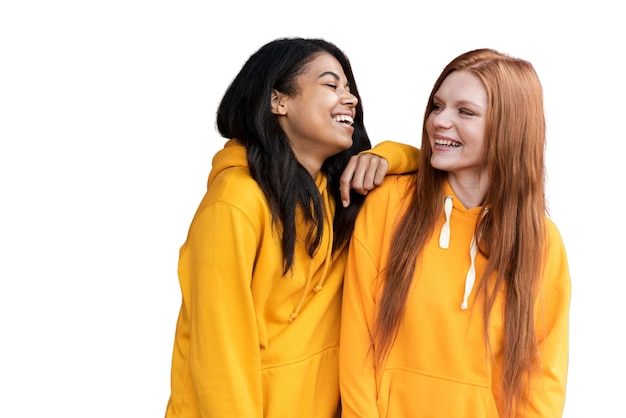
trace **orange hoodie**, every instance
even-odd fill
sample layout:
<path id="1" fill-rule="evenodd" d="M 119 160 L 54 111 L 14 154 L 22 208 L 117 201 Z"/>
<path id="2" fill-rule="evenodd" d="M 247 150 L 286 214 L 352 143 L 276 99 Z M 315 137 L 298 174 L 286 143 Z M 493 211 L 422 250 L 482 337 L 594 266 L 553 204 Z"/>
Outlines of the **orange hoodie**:
<path id="1" fill-rule="evenodd" d="M 498 418 L 496 404 L 502 357 L 502 297 L 497 300 L 490 319 L 490 349 L 486 345 L 483 325 L 482 302 L 475 299 L 473 278 L 480 279 L 487 260 L 480 252 L 472 251 L 475 226 L 483 208 L 466 209 L 446 183 L 444 199 L 448 196 L 449 223 L 442 212 L 433 234 L 419 258 L 407 301 L 407 306 L 388 357 L 380 369 L 374 368 L 371 337 L 380 296 L 378 277 L 385 268 L 395 223 L 404 211 L 406 188 L 414 178 L 409 175 L 387 178 L 384 185 L 370 193 L 357 220 L 349 252 L 344 288 L 340 357 L 340 380 L 344 418 L 386 417 L 397 418 L 447 417 Z M 559 232 L 553 223 L 546 219 L 549 238 L 548 251 L 537 309 L 537 334 L 540 340 L 542 374 L 532 383 L 530 400 L 524 412 L 528 418 L 561 417 L 564 405 L 568 360 L 568 320 L 571 286 L 566 254 Z"/>

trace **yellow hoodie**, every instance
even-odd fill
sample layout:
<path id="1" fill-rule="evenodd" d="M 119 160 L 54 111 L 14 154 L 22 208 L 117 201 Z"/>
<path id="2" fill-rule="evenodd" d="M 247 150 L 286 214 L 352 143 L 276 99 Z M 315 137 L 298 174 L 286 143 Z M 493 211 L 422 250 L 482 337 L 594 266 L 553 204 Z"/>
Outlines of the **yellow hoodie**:
<path id="1" fill-rule="evenodd" d="M 373 367 L 371 337 L 381 291 L 375 280 L 385 267 L 395 224 L 406 205 L 406 188 L 414 178 L 410 176 L 396 176 L 385 180 L 385 184 L 370 193 L 357 219 L 349 253 L 345 278 L 340 357 L 340 380 L 344 418 L 361 417 L 419 418 L 423 417 L 460 418 L 495 418 L 499 416 L 496 407 L 502 351 L 502 298 L 497 299 L 490 320 L 490 352 L 484 341 L 482 301 L 474 299 L 472 271 L 478 281 L 486 265 L 486 260 L 479 252 L 472 255 L 471 248 L 476 224 L 482 208 L 466 209 L 446 183 L 444 198 L 449 195 L 449 235 L 444 227 L 446 217 L 443 212 L 433 234 L 419 258 L 407 301 L 407 307 L 388 357 L 379 371 Z M 559 232 L 553 223 L 546 219 L 549 237 L 547 258 L 537 309 L 537 335 L 540 339 L 542 374 L 532 382 L 530 400 L 523 416 L 537 418 L 561 417 L 564 405 L 568 360 L 568 320 L 571 286 L 566 254 Z"/>
<path id="2" fill-rule="evenodd" d="M 171 393 L 166 412 L 166 418 L 209 417 L 240 418 L 269 417 L 320 418 L 335 417 L 339 401 L 338 350 L 342 286 L 347 248 L 332 258 L 332 224 L 334 205 L 326 190 L 326 178 L 321 174 L 315 179 L 325 205 L 324 232 L 320 248 L 313 258 L 308 257 L 302 239 L 297 240 L 293 268 L 286 276 L 282 274 L 283 263 L 280 238 L 272 224 L 270 211 L 264 195 L 249 173 L 244 147 L 230 140 L 224 148 L 215 155 L 206 193 L 192 221 L 186 242 L 180 250 L 179 269 L 182 303 L 176 328 L 171 375 Z M 385 157 L 395 173 L 418 168 L 419 150 L 405 145 L 386 142 L 376 147 L 375 153 Z M 306 235 L 304 222 L 300 218 L 299 238 Z"/>

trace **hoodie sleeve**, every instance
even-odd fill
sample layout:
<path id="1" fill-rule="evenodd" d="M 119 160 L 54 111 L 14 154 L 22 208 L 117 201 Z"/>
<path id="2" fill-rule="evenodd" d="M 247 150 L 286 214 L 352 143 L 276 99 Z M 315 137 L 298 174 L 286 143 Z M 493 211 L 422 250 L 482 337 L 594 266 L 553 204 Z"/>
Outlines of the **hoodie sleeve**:
<path id="1" fill-rule="evenodd" d="M 377 394 L 372 350 L 370 337 L 374 323 L 375 308 L 373 296 L 370 292 L 370 283 L 375 272 L 371 258 L 359 240 L 353 238 L 350 249 L 344 284 L 340 353 L 339 357 L 340 371 L 340 388 L 342 400 L 342 418 L 364 417 L 378 417 L 378 412 L 376 404 Z"/>
<path id="2" fill-rule="evenodd" d="M 541 362 L 541 367 L 539 378 L 531 388 L 529 404 L 525 417 L 561 417 L 564 409 L 566 385 L 568 371 L 569 321 L 569 313 L 571 293 L 571 281 L 565 249 L 559 232 L 554 224 L 549 220 L 548 225 L 548 232 L 549 236 L 546 263 L 544 274 L 544 282 L 537 307 L 536 326 Z"/>
<path id="3" fill-rule="evenodd" d="M 189 355 L 191 380 L 201 417 L 262 417 L 263 409 L 259 343 L 258 333 L 250 287 L 258 234 L 250 220 L 238 209 L 227 203 L 219 201 L 210 204 L 197 214 L 193 222 L 186 245 L 181 250 L 181 260 L 179 275 L 184 278 L 188 287 Z"/>
<path id="4" fill-rule="evenodd" d="M 392 199 L 389 194 L 400 194 L 406 183 L 398 184 L 403 177 L 397 176 L 371 192 L 364 204 L 357 218 L 352 239 L 349 248 L 344 283 L 339 362 L 340 366 L 340 384 L 343 418 L 378 418 L 379 414 L 377 402 L 378 396 L 378 386 L 373 355 L 372 337 L 377 311 L 377 289 L 378 277 L 381 270 L 381 257 L 388 252 L 389 239 L 386 233 L 393 230 L 392 226 L 396 218 L 397 211 L 388 209 Z"/>
<path id="5" fill-rule="evenodd" d="M 383 141 L 370 150 L 363 151 L 363 153 L 372 153 L 386 159 L 389 164 L 388 174 L 402 174 L 414 171 L 416 171 L 419 167 L 421 151 L 413 146 L 391 141 Z"/>

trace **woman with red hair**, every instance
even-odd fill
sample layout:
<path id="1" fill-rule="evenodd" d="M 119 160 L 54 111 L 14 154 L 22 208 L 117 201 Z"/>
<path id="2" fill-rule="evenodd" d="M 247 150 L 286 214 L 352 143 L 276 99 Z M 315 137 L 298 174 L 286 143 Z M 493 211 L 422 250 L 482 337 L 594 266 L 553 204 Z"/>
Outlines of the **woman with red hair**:
<path id="1" fill-rule="evenodd" d="M 488 49 L 479 49 L 462 54 L 446 66 L 431 91 L 424 118 L 419 172 L 387 179 L 386 184 L 370 193 L 355 223 L 345 278 L 340 349 L 340 381 L 344 417 L 562 417 L 568 365 L 568 332 L 571 285 L 566 254 L 559 231 L 548 217 L 544 186 L 544 155 L 546 131 L 541 83 L 531 63 Z"/>

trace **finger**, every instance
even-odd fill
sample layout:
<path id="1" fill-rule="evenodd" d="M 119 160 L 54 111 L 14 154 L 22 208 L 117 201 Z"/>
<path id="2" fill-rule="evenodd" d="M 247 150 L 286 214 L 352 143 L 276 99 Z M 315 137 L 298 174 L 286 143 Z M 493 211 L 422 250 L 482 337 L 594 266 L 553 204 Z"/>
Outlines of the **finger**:
<path id="1" fill-rule="evenodd" d="M 370 191 L 379 186 L 383 183 L 385 175 L 387 174 L 388 168 L 388 164 L 387 160 L 379 156 L 373 155 L 369 160 L 367 170 L 364 176 L 363 182 L 362 186 L 364 191 Z"/>
<path id="2" fill-rule="evenodd" d="M 363 154 L 358 156 L 358 158 L 354 160 L 356 161 L 354 172 L 351 181 L 351 188 L 360 194 L 367 194 L 368 190 L 365 184 L 369 175 L 369 169 L 370 161 L 369 154 Z"/>
<path id="3" fill-rule="evenodd" d="M 383 158 L 381 158 L 379 162 L 379 163 L 374 180 L 374 185 L 377 186 L 381 186 L 383 183 L 384 179 L 388 172 L 389 166 L 389 164 L 387 160 Z"/>
<path id="4" fill-rule="evenodd" d="M 340 194 L 343 206 L 345 207 L 349 206 L 350 202 L 350 192 L 352 185 L 352 180 L 357 164 L 357 156 L 352 156 L 349 161 L 344 170 L 340 178 Z"/>

